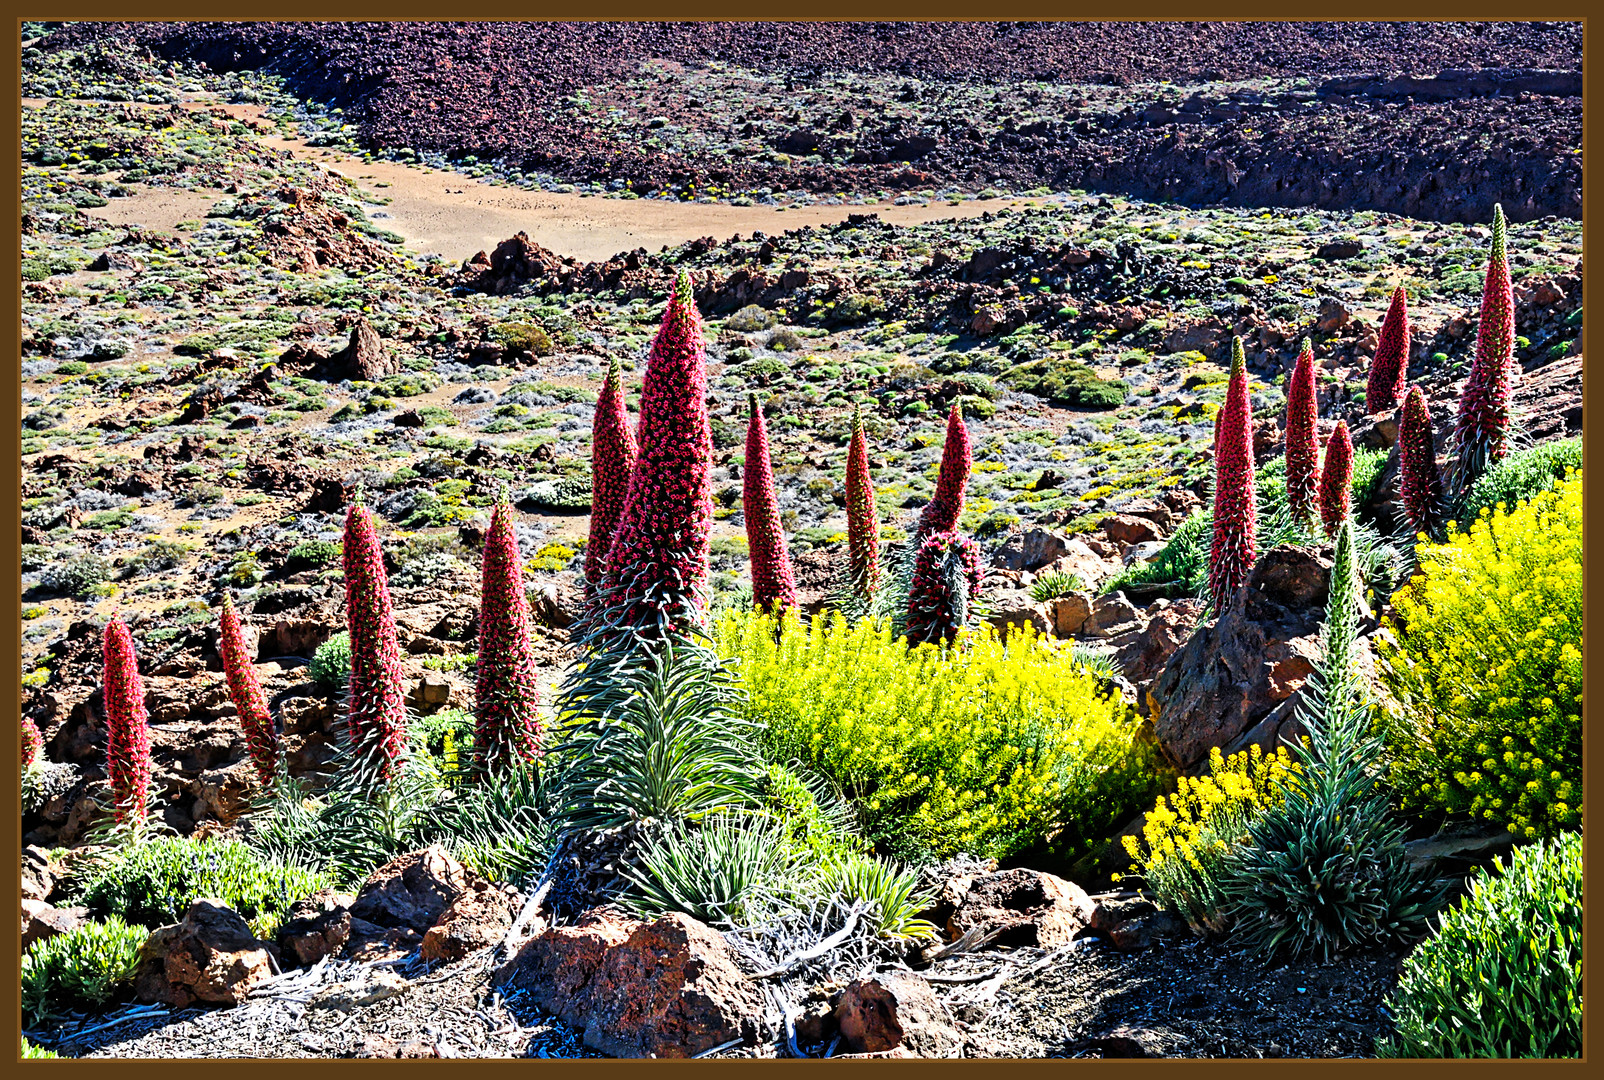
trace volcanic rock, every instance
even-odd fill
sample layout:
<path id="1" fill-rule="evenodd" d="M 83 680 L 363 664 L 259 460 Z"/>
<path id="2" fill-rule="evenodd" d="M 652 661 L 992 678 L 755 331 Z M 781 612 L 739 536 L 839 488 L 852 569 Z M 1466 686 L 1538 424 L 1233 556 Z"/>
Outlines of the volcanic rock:
<path id="1" fill-rule="evenodd" d="M 844 1046 L 853 1052 L 878 1054 L 899 1049 L 920 1058 L 948 1058 L 961 1056 L 963 1041 L 946 1007 L 937 999 L 930 984 L 917 975 L 896 972 L 855 980 L 844 989 L 834 1011 Z"/>
<path id="2" fill-rule="evenodd" d="M 257 939 L 243 918 L 218 899 L 198 899 L 191 904 L 180 923 L 157 930 L 142 946 L 140 970 L 135 981 L 135 991 L 140 1001 L 162 1003 L 181 1010 L 197 1003 L 231 1005 L 244 1001 L 254 986 L 272 975 L 276 969 L 267 944 Z"/>

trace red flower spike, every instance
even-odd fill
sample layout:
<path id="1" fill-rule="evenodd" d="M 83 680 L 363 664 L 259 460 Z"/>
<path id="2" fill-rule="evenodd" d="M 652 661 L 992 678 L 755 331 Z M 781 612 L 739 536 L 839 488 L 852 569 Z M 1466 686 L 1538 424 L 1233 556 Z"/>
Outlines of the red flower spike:
<path id="1" fill-rule="evenodd" d="M 743 488 L 743 513 L 750 557 L 754 607 L 777 614 L 798 607 L 795 584 L 780 519 L 765 421 L 755 393 L 749 393 L 749 423 L 746 437 Z"/>
<path id="2" fill-rule="evenodd" d="M 615 625 L 639 627 L 663 625 L 672 633 L 704 626 L 712 504 L 709 473 L 712 450 L 701 317 L 695 305 L 690 275 L 681 271 L 651 349 L 643 384 L 637 437 L 639 450 L 617 529 L 608 554 L 603 586 Z"/>
<path id="3" fill-rule="evenodd" d="M 531 639 L 531 618 L 523 581 L 523 565 L 514 528 L 512 508 L 503 500 L 495 505 L 482 553 L 482 580 L 477 663 L 474 754 L 477 762 L 489 772 L 502 772 L 535 760 L 540 754 L 541 725 L 537 710 L 539 700 L 536 665 Z"/>
<path id="4" fill-rule="evenodd" d="M 1410 352 L 1410 330 L 1405 289 L 1400 286 L 1395 291 L 1378 335 L 1378 341 L 1370 367 L 1365 400 L 1365 412 L 1369 415 L 1394 412 L 1403 393 Z"/>
<path id="5" fill-rule="evenodd" d="M 1432 425 L 1422 392 L 1416 387 L 1411 389 L 1404 403 L 1399 428 L 1398 442 L 1400 453 L 1400 494 L 1406 520 L 1412 533 L 1432 533 L 1438 525 L 1444 501 L 1443 485 L 1437 467 Z"/>
<path id="6" fill-rule="evenodd" d="M 1216 468 L 1212 542 L 1208 577 L 1211 600 L 1216 614 L 1223 613 L 1231 597 L 1246 581 L 1256 556 L 1256 501 L 1249 389 L 1241 338 L 1233 338 L 1232 359 L 1226 401 L 1218 416 L 1215 464 Z"/>
<path id="7" fill-rule="evenodd" d="M 147 814 L 149 788 L 152 774 L 148 718 L 133 640 L 127 627 L 119 617 L 114 617 L 105 628 L 103 639 L 104 674 L 103 678 L 104 716 L 106 724 L 108 778 L 114 799 L 113 816 L 117 823 L 143 823 Z"/>
<path id="8" fill-rule="evenodd" d="M 1346 421 L 1340 419 L 1327 441 L 1319 488 L 1319 505 L 1321 518 L 1327 537 L 1335 538 L 1338 529 L 1348 515 L 1350 509 L 1353 454 L 1353 448 Z"/>
<path id="9" fill-rule="evenodd" d="M 921 513 L 912 542 L 918 544 L 931 535 L 955 531 L 964 506 L 966 485 L 972 466 L 970 439 L 958 404 L 955 400 L 950 411 L 940 467 L 934 496 Z"/>
<path id="10" fill-rule="evenodd" d="M 606 558 L 621 514 L 637 452 L 635 438 L 627 419 L 619 364 L 616 357 L 612 358 L 594 413 L 592 443 L 592 505 L 585 563 L 585 586 L 588 597 L 603 579 Z"/>
<path id="11" fill-rule="evenodd" d="M 1513 365 L 1514 309 L 1510 276 L 1506 258 L 1506 222 L 1500 205 L 1495 205 L 1492 232 L 1492 249 L 1487 267 L 1478 332 L 1476 355 L 1460 398 L 1455 434 L 1456 449 L 1454 479 L 1455 497 L 1462 497 L 1490 466 L 1503 458 L 1507 451 L 1507 431 L 1510 419 L 1510 385 Z"/>
<path id="12" fill-rule="evenodd" d="M 861 421 L 861 406 L 855 406 L 852 433 L 847 460 L 846 490 L 849 562 L 852 590 L 862 599 L 869 600 L 878 588 L 880 576 L 879 551 L 879 524 L 876 510 L 874 490 L 870 476 L 866 440 Z"/>
<path id="13" fill-rule="evenodd" d="M 968 621 L 968 615 L 982 582 L 978 544 L 973 540 L 948 531 L 928 536 L 920 545 L 910 586 L 905 634 L 910 644 L 950 642 Z"/>
<path id="14" fill-rule="evenodd" d="M 1318 462 L 1317 421 L 1317 403 L 1314 373 L 1314 355 L 1309 341 L 1304 339 L 1287 391 L 1286 442 L 1285 462 L 1289 508 L 1299 520 L 1310 523 L 1314 520 Z"/>
<path id="15" fill-rule="evenodd" d="M 26 769 L 33 765 L 40 757 L 43 752 L 43 740 L 41 732 L 31 717 L 24 714 L 21 718 L 21 767 Z"/>
<path id="16" fill-rule="evenodd" d="M 246 644 L 240 619 L 230 600 L 226 596 L 220 616 L 219 645 L 230 695 L 245 734 L 248 750 L 259 779 L 264 786 L 270 784 L 276 772 L 279 755 L 278 738 L 262 687 Z"/>
<path id="17" fill-rule="evenodd" d="M 343 558 L 351 662 L 348 726 L 351 742 L 363 759 L 376 760 L 382 780 L 393 776 L 404 751 L 407 727 L 401 661 L 383 557 L 371 513 L 365 506 L 352 505 L 345 524 Z"/>

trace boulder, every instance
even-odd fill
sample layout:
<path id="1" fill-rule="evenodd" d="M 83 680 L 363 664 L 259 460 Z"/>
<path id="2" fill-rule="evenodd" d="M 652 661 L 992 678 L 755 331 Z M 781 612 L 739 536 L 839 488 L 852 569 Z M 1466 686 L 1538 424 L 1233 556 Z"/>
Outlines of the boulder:
<path id="1" fill-rule="evenodd" d="M 954 941 L 968 931 L 978 929 L 983 936 L 998 932 L 993 941 L 999 945 L 1021 945 L 1052 948 L 1069 943 L 1086 925 L 1094 906 L 1085 892 L 1072 882 L 1041 871 L 1019 868 L 950 881 L 943 898 L 954 906 L 946 921 L 947 934 Z"/>
<path id="2" fill-rule="evenodd" d="M 573 926 L 553 927 L 529 940 L 495 974 L 495 984 L 509 990 L 528 990 L 534 1005 L 581 1029 L 589 1014 L 588 997 L 590 985 L 610 949 L 623 945 L 641 923 L 605 907 L 583 913 Z"/>
<path id="3" fill-rule="evenodd" d="M 1161 538 L 1162 532 L 1152 520 L 1125 513 L 1118 513 L 1102 520 L 1097 527 L 1115 544 L 1124 547 L 1155 541 Z"/>
<path id="4" fill-rule="evenodd" d="M 1350 432 L 1351 441 L 1356 448 L 1373 449 L 1387 449 L 1393 446 L 1397 439 L 1398 428 L 1397 411 L 1364 416 L 1355 420 L 1351 425 Z"/>
<path id="5" fill-rule="evenodd" d="M 401 371 L 402 367 L 399 359 L 388 352 L 377 332 L 364 317 L 359 316 L 352 328 L 347 346 L 328 357 L 326 368 L 329 377 L 336 380 L 348 379 L 375 382 Z"/>
<path id="6" fill-rule="evenodd" d="M 920 1058 L 952 1058 L 962 1056 L 963 1040 L 945 1006 L 937 999 L 930 984 L 915 974 L 887 973 L 849 983 L 842 992 L 834 1013 L 845 1048 L 855 1053 L 881 1054 L 899 1050 Z"/>
<path id="7" fill-rule="evenodd" d="M 425 933 L 421 946 L 421 958 L 432 961 L 453 961 L 462 959 L 472 952 L 498 944 L 511 926 L 516 913 L 514 900 L 506 891 L 488 881 L 479 878 L 447 908 L 438 922 Z"/>
<path id="8" fill-rule="evenodd" d="M 422 934 L 435 925 L 451 904 L 471 887 L 469 872 L 440 846 L 436 845 L 423 850 L 402 855 L 374 871 L 363 884 L 350 908 L 351 918 L 387 928 L 406 929 Z"/>
<path id="9" fill-rule="evenodd" d="M 271 976 L 276 969 L 267 943 L 258 940 L 242 917 L 218 899 L 198 899 L 191 904 L 180 923 L 159 929 L 148 938 L 141 950 L 134 990 L 140 1001 L 166 1004 L 179 1010 L 197 1004 L 235 1005 L 245 1000 L 253 987 Z"/>
<path id="10" fill-rule="evenodd" d="M 1120 591 L 1095 598 L 1090 613 L 1078 632 L 1084 637 L 1103 638 L 1113 637 L 1134 626 L 1139 619 L 1139 612 Z"/>
<path id="11" fill-rule="evenodd" d="M 250 761 L 241 761 L 225 767 L 210 769 L 202 773 L 193 783 L 192 790 L 195 796 L 195 803 L 190 815 L 197 821 L 210 817 L 225 823 L 232 822 L 249 809 L 257 788 L 257 780 L 254 767 Z"/>
<path id="12" fill-rule="evenodd" d="M 1048 602 L 1047 608 L 1055 637 L 1062 639 L 1071 638 L 1079 634 L 1086 621 L 1091 616 L 1093 599 L 1089 593 L 1075 592 Z"/>
<path id="13" fill-rule="evenodd" d="M 23 898 L 21 902 L 21 948 L 24 953 L 34 941 L 45 940 L 71 931 L 83 925 L 89 915 L 88 909 L 83 907 L 57 908 L 40 899 Z"/>
<path id="14" fill-rule="evenodd" d="M 339 956 L 351 935 L 352 921 L 349 908 L 355 897 L 327 889 L 293 903 L 277 935 L 277 941 L 286 961 L 292 960 L 300 966 L 309 966 L 328 956 Z"/>
<path id="15" fill-rule="evenodd" d="M 1039 526 L 1016 533 L 1009 537 L 992 558 L 992 565 L 1002 569 L 1034 571 L 1050 564 L 1071 552 L 1071 540 L 1061 533 Z"/>
<path id="16" fill-rule="evenodd" d="M 1148 619 L 1141 633 L 1114 655 L 1114 663 L 1135 688 L 1138 702 L 1144 699 L 1147 687 L 1170 658 L 1184 643 L 1192 632 L 1205 603 L 1192 597 L 1160 606 Z"/>
<path id="17" fill-rule="evenodd" d="M 21 895 L 23 899 L 46 900 L 51 895 L 57 874 L 57 868 L 54 864 L 47 849 L 34 845 L 29 845 L 21 852 Z"/>
<path id="18" fill-rule="evenodd" d="M 1160 909 L 1148 900 L 1135 893 L 1097 897 L 1087 928 L 1121 952 L 1143 951 L 1158 941 L 1186 937 L 1190 932 L 1185 920 L 1170 912 Z"/>
<path id="19" fill-rule="evenodd" d="M 985 598 L 987 623 L 996 628 L 1005 636 L 1009 626 L 1019 627 L 1032 626 L 1039 635 L 1047 636 L 1052 633 L 1052 625 L 1043 606 L 1034 599 L 1027 589 L 1010 589 L 989 595 Z"/>
<path id="20" fill-rule="evenodd" d="M 762 997 L 736 965 L 728 945 L 718 933 L 682 913 L 672 913 L 635 929 L 624 943 L 610 949 L 591 983 L 584 1039 L 586 1045 L 616 1057 L 686 1058 L 737 1038 L 752 1040 L 757 1034 L 754 1018 L 762 1011 Z"/>

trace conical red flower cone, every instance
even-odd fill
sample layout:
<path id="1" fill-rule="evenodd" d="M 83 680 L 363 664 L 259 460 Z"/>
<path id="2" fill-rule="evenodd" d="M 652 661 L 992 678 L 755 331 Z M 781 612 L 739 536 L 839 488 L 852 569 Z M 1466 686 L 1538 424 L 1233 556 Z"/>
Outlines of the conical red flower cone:
<path id="1" fill-rule="evenodd" d="M 272 783 L 276 772 L 279 754 L 278 738 L 262 687 L 245 642 L 241 622 L 230 600 L 225 598 L 220 617 L 219 644 L 230 695 L 246 737 L 247 747 L 259 779 L 264 785 Z"/>
<path id="2" fill-rule="evenodd" d="M 594 413 L 592 444 L 592 502 L 589 539 L 586 550 L 585 579 L 587 596 L 591 595 L 603 579 L 606 558 L 621 514 L 636 456 L 636 441 L 628 423 L 618 359 L 612 360 Z"/>
<path id="3" fill-rule="evenodd" d="M 477 657 L 475 759 L 488 771 L 501 772 L 534 760 L 539 755 L 541 730 L 537 707 L 539 702 L 536 667 L 531 640 L 531 619 L 523 582 L 523 568 L 510 506 L 503 500 L 495 506 L 483 548 L 481 606 Z"/>
<path id="4" fill-rule="evenodd" d="M 1223 613 L 1235 592 L 1245 584 L 1256 557 L 1256 499 L 1248 380 L 1240 337 L 1232 340 L 1232 361 L 1225 404 L 1219 414 L 1216 443 L 1215 499 L 1212 519 L 1213 535 L 1209 567 L 1209 590 L 1215 613 Z"/>
<path id="5" fill-rule="evenodd" d="M 1335 538 L 1338 529 L 1347 517 L 1350 509 L 1353 454 L 1353 448 L 1346 421 L 1340 419 L 1327 442 L 1319 487 L 1319 504 L 1321 519 L 1328 537 Z"/>
<path id="6" fill-rule="evenodd" d="M 934 496 L 922 511 L 912 542 L 917 545 L 930 535 L 955 531 L 963 510 L 966 487 L 972 465 L 970 438 L 958 404 L 955 400 L 950 411 L 940 467 Z"/>
<path id="7" fill-rule="evenodd" d="M 41 732 L 31 717 L 24 714 L 21 718 L 21 765 L 25 769 L 31 766 L 39 759 L 43 752 L 43 740 Z"/>
<path id="8" fill-rule="evenodd" d="M 1314 373 L 1314 355 L 1309 341 L 1304 339 L 1287 391 L 1286 442 L 1285 464 L 1289 507 L 1297 519 L 1310 524 L 1314 521 L 1318 460 L 1317 421 L 1317 402 Z"/>
<path id="9" fill-rule="evenodd" d="M 652 632 L 658 627 L 681 633 L 704 624 L 712 504 L 709 475 L 712 450 L 701 317 L 695 305 L 690 276 L 682 270 L 651 349 L 643 385 L 638 430 L 638 453 L 618 526 L 609 551 L 604 579 L 605 618 L 619 635 Z"/>
<path id="10" fill-rule="evenodd" d="M 870 476 L 866 440 L 861 421 L 861 405 L 854 409 L 853 427 L 847 461 L 846 489 L 849 563 L 852 590 L 861 599 L 868 601 L 879 587 L 880 577 L 879 546 L 879 524 L 876 510 L 874 490 Z"/>
<path id="11" fill-rule="evenodd" d="M 127 627 L 118 616 L 106 625 L 103 638 L 104 677 L 103 688 L 107 744 L 107 773 L 114 801 L 113 816 L 117 823 L 143 823 L 147 814 L 149 789 L 152 772 L 148 718 L 133 640 Z"/>
<path id="12" fill-rule="evenodd" d="M 743 485 L 743 509 L 751 566 L 754 607 L 777 614 L 798 607 L 794 579 L 780 520 L 765 422 L 755 392 L 749 395 L 749 423 L 746 437 Z"/>
<path id="13" fill-rule="evenodd" d="M 1400 494 L 1407 523 L 1413 533 L 1433 533 L 1439 524 L 1444 502 L 1444 492 L 1437 465 L 1432 425 L 1422 392 L 1418 387 L 1413 387 L 1405 400 L 1399 427 L 1398 443 L 1400 452 Z"/>
<path id="14" fill-rule="evenodd" d="M 951 532 L 942 532 L 928 537 L 920 544 L 909 592 L 905 635 L 910 644 L 951 641 L 969 620 L 969 611 L 982 583 L 978 546 L 974 541 Z"/>
<path id="15" fill-rule="evenodd" d="M 345 526 L 343 557 L 351 662 L 348 726 L 351 742 L 365 762 L 376 765 L 382 780 L 393 776 L 405 750 L 407 720 L 399 646 L 382 553 L 372 516 L 366 506 L 352 505 Z"/>
<path id="16" fill-rule="evenodd" d="M 1506 222 L 1500 205 L 1494 208 L 1492 248 L 1486 272 L 1475 359 L 1461 395 L 1456 426 L 1454 484 L 1455 498 L 1461 498 L 1487 469 L 1505 456 L 1510 412 L 1510 386 L 1513 364 L 1514 312 L 1511 282 L 1506 257 Z"/>
<path id="17" fill-rule="evenodd" d="M 1365 410 L 1368 415 L 1393 412 L 1399 404 L 1407 374 L 1410 346 L 1410 330 L 1405 289 L 1400 286 L 1394 292 L 1389 309 L 1379 332 L 1377 345 L 1370 367 L 1366 393 Z"/>

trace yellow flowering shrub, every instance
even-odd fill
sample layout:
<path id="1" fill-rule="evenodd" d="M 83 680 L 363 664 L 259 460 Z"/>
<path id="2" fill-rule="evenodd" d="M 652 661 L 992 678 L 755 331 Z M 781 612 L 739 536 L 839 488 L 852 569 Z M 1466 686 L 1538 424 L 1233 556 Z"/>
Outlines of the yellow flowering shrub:
<path id="1" fill-rule="evenodd" d="M 853 803 L 869 836 L 885 852 L 902 855 L 923 851 L 942 857 L 962 851 L 999 858 L 1049 842 L 1067 858 L 1082 855 L 1152 796 L 1164 779 L 1151 745 L 1117 692 L 1106 692 L 1055 642 L 1016 631 L 1004 642 L 989 628 L 965 634 L 954 648 L 923 645 L 910 650 L 881 624 L 824 614 L 805 625 L 792 613 L 778 636 L 773 619 L 760 613 L 728 612 L 716 629 L 720 654 L 734 659 L 749 696 L 749 717 L 766 725 L 763 737 L 772 760 L 800 760 L 836 783 Z"/>
<path id="2" fill-rule="evenodd" d="M 1583 580 L 1582 477 L 1574 470 L 1556 488 L 1508 509 L 1501 502 L 1462 530 L 1452 529 L 1445 544 L 1418 544 L 1419 574 L 1392 598 L 1398 616 L 1379 637 L 1382 675 L 1398 701 L 1386 714 L 1392 778 L 1406 806 L 1422 810 L 1445 810 L 1500 824 L 1527 838 L 1548 837 L 1582 824 Z"/>
<path id="3" fill-rule="evenodd" d="M 1127 834 L 1122 841 L 1133 862 L 1131 866 L 1162 904 L 1176 908 L 1195 929 L 1223 930 L 1219 917 L 1220 899 L 1213 880 L 1220 861 L 1245 832 L 1247 825 L 1266 809 L 1281 802 L 1284 781 L 1299 768 L 1283 745 L 1267 756 L 1257 744 L 1248 750 L 1224 759 L 1219 747 L 1211 748 L 1209 773 L 1196 777 L 1180 777 L 1174 794 L 1159 797 L 1143 824 L 1141 839 Z"/>

